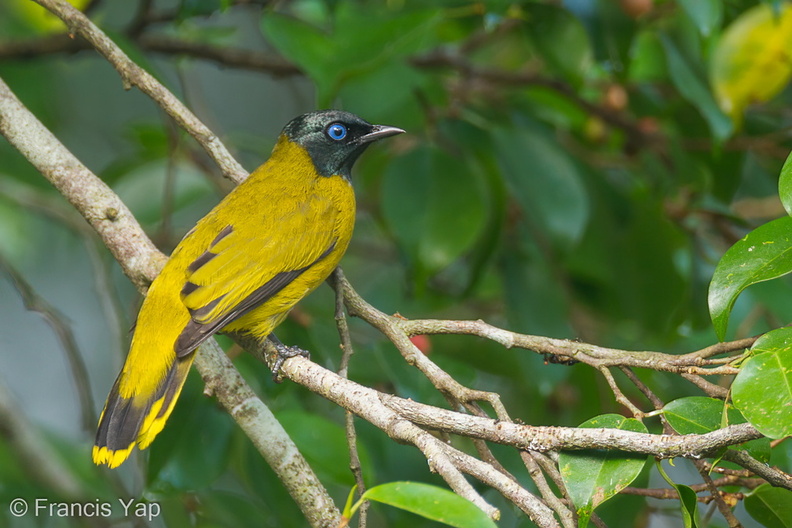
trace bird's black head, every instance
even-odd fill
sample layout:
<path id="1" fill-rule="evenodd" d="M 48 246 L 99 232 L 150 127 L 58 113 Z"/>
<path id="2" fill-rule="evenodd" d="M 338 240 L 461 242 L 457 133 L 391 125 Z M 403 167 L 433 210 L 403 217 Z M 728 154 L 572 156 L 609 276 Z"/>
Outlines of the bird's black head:
<path id="1" fill-rule="evenodd" d="M 301 115 L 289 122 L 282 131 L 289 139 L 305 148 L 311 158 L 318 173 L 324 176 L 341 175 L 349 180 L 353 164 L 369 144 L 380 139 L 402 133 L 402 129 L 381 125 L 373 125 L 348 112 L 336 110 L 325 110 Z"/>

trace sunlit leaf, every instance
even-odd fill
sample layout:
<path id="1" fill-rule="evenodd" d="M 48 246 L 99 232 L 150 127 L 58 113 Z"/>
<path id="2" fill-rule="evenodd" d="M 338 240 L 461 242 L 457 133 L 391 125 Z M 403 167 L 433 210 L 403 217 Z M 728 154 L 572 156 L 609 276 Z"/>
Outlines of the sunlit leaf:
<path id="1" fill-rule="evenodd" d="M 742 366 L 732 385 L 731 391 L 734 404 L 757 430 L 771 438 L 781 438 L 792 434 L 792 328 L 781 328 L 763 335 L 751 349 L 754 353 Z"/>
<path id="2" fill-rule="evenodd" d="M 782 276 L 792 271 L 792 217 L 783 217 L 758 227 L 732 246 L 723 256 L 717 266 L 710 284 L 708 298 L 710 315 L 719 339 L 725 338 L 730 313 L 739 294 L 750 285 Z"/>
<path id="3" fill-rule="evenodd" d="M 27 0 L 9 0 L 10 7 L 14 10 L 18 12 L 20 17 L 34 29 L 43 34 L 50 33 L 63 32 L 67 31 L 67 27 L 61 19 L 42 6 Z M 90 0 L 65 0 L 81 11 L 89 4 Z"/>
<path id="4" fill-rule="evenodd" d="M 495 523 L 480 509 L 471 502 L 450 491 L 439 487 L 417 482 L 391 482 L 368 489 L 361 498 L 378 502 L 402 509 L 441 523 L 458 528 L 496 528 Z"/>
<path id="5" fill-rule="evenodd" d="M 663 409 L 664 415 L 673 429 L 680 434 L 704 434 L 729 425 L 745 423 L 746 419 L 739 410 L 728 404 L 726 414 L 723 413 L 724 402 L 718 399 L 696 396 L 680 398 L 666 404 Z M 761 438 L 730 447 L 728 449 L 745 450 L 755 458 L 765 461 L 769 458 L 769 439 Z"/>
<path id="6" fill-rule="evenodd" d="M 750 104 L 768 101 L 781 91 L 792 75 L 792 7 L 784 2 L 777 13 L 767 4 L 757 6 L 743 13 L 723 32 L 713 55 L 710 68 L 710 78 L 720 107 L 737 122 L 741 119 L 742 111 Z"/>

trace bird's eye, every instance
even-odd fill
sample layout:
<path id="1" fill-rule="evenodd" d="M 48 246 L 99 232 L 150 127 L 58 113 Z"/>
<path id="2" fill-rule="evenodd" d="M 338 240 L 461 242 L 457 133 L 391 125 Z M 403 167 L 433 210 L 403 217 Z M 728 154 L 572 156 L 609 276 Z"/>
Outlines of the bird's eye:
<path id="1" fill-rule="evenodd" d="M 334 140 L 339 141 L 345 138 L 347 134 L 347 127 L 340 123 L 335 123 L 328 126 L 327 130 L 327 134 L 330 138 Z"/>

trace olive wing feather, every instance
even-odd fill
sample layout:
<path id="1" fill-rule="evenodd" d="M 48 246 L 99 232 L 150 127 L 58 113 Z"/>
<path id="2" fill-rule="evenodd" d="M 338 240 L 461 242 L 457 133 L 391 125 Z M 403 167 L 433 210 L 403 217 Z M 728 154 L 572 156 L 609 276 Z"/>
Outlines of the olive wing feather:
<path id="1" fill-rule="evenodd" d="M 178 338 L 175 348 L 179 356 L 187 355 L 210 336 L 232 321 L 271 299 L 309 268 L 331 254 L 336 244 L 334 209 L 328 206 L 324 211 L 312 209 L 319 215 L 303 215 L 298 211 L 262 225 L 275 225 L 272 233 L 252 232 L 231 224 L 221 227 L 207 249 L 192 261 L 187 268 L 186 280 L 181 292 L 181 299 L 191 316 L 191 320 Z"/>

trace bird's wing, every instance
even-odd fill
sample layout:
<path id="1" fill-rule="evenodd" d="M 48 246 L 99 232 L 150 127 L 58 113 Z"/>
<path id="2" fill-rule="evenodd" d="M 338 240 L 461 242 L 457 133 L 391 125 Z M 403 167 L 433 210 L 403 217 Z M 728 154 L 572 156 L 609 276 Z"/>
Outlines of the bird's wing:
<path id="1" fill-rule="evenodd" d="M 270 300 L 299 276 L 332 253 L 336 246 L 335 223 L 335 208 L 329 203 L 314 201 L 307 215 L 304 208 L 298 208 L 262 222 L 249 220 L 243 225 L 228 224 L 214 228 L 217 234 L 205 250 L 187 266 L 186 280 L 181 291 L 181 298 L 192 319 L 180 336 L 176 344 L 177 355 L 183 356 L 191 352 L 205 339 L 248 311 Z M 281 311 L 291 309 L 290 304 Z M 279 313 L 274 306 L 273 313 Z"/>

